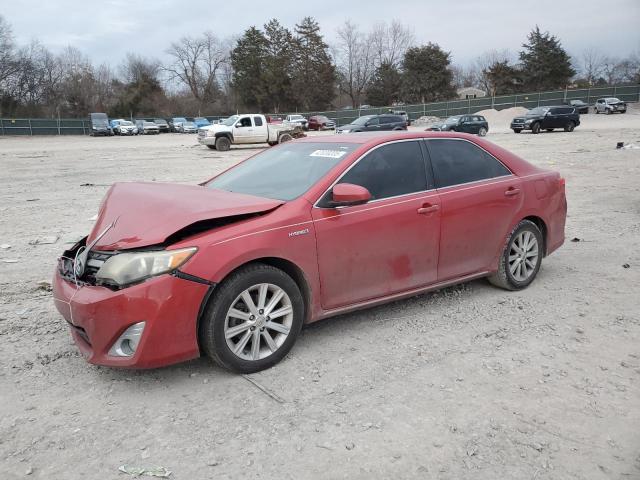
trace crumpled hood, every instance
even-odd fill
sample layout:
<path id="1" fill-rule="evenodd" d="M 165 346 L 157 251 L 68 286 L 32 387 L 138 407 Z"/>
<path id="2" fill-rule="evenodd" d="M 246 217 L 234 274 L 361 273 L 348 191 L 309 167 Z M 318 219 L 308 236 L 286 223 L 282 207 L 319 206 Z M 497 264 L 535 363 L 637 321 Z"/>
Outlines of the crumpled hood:
<path id="1" fill-rule="evenodd" d="M 163 242 L 172 234 L 197 222 L 270 211 L 283 204 L 283 201 L 212 189 L 200 186 L 150 182 L 115 183 L 107 193 L 100 210 L 96 223 L 87 240 L 88 246 L 115 220 L 115 225 L 98 241 L 94 248 L 98 250 L 114 250 L 135 248 L 159 244 Z"/>

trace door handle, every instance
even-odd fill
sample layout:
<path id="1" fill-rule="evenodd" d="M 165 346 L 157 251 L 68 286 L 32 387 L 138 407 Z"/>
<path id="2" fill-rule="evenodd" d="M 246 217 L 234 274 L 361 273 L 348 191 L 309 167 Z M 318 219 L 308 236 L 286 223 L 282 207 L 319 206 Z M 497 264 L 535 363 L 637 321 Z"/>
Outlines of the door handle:
<path id="1" fill-rule="evenodd" d="M 420 214 L 428 214 L 436 212 L 439 210 L 440 206 L 436 204 L 425 203 L 422 207 L 418 208 L 417 213 Z"/>
<path id="2" fill-rule="evenodd" d="M 515 196 L 519 194 L 520 193 L 520 189 L 515 187 L 510 187 L 505 191 L 504 195 L 507 196 Z"/>

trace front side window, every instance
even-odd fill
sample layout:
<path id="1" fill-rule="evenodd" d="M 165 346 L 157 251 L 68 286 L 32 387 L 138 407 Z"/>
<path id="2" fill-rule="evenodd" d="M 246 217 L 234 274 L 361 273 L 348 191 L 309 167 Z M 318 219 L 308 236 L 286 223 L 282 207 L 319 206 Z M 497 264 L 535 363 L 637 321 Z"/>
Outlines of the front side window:
<path id="1" fill-rule="evenodd" d="M 482 149 L 465 140 L 433 139 L 427 141 L 430 156 L 435 178 L 436 188 L 440 188 L 503 176 L 512 174 L 504 165 Z"/>
<path id="2" fill-rule="evenodd" d="M 423 191 L 427 190 L 427 180 L 424 162 L 421 149 L 418 141 L 407 141 L 388 144 L 377 148 L 369 153 L 364 157 L 340 179 L 339 183 L 347 183 L 359 185 L 368 189 L 374 200 Z"/>
<path id="3" fill-rule="evenodd" d="M 240 127 L 250 127 L 252 126 L 251 119 L 250 117 L 244 117 L 242 118 L 241 118 L 239 122 L 238 121 Z"/>

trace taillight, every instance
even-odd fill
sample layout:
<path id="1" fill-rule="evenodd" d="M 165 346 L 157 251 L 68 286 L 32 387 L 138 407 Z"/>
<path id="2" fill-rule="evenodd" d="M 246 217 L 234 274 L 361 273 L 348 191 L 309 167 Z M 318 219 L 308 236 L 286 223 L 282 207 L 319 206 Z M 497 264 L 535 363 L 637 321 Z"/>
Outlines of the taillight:
<path id="1" fill-rule="evenodd" d="M 559 177 L 558 181 L 558 185 L 563 188 L 564 188 L 566 184 L 566 180 L 562 177 Z"/>

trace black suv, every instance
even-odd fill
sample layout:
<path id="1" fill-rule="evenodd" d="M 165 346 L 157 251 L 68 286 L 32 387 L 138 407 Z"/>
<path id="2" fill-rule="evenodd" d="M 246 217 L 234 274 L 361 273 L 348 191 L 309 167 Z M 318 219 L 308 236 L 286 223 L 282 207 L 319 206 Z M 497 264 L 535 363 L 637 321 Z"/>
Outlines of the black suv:
<path id="1" fill-rule="evenodd" d="M 515 133 L 519 133 L 523 130 L 531 130 L 532 133 L 537 134 L 543 129 L 549 132 L 557 128 L 562 128 L 567 132 L 572 132 L 576 126 L 580 125 L 580 117 L 575 108 L 571 106 L 547 106 L 543 107 L 539 107 L 529 110 L 524 117 L 517 117 L 512 120 L 510 127 Z"/>
<path id="2" fill-rule="evenodd" d="M 444 122 L 433 124 L 425 130 L 430 131 L 451 131 L 471 133 L 481 136 L 485 136 L 490 128 L 487 121 L 482 115 L 455 115 L 447 118 Z"/>
<path id="3" fill-rule="evenodd" d="M 336 131 L 336 133 L 348 133 L 374 131 L 407 130 L 407 122 L 401 115 L 384 114 L 380 115 L 368 115 L 360 117 L 351 123 L 340 127 Z"/>

